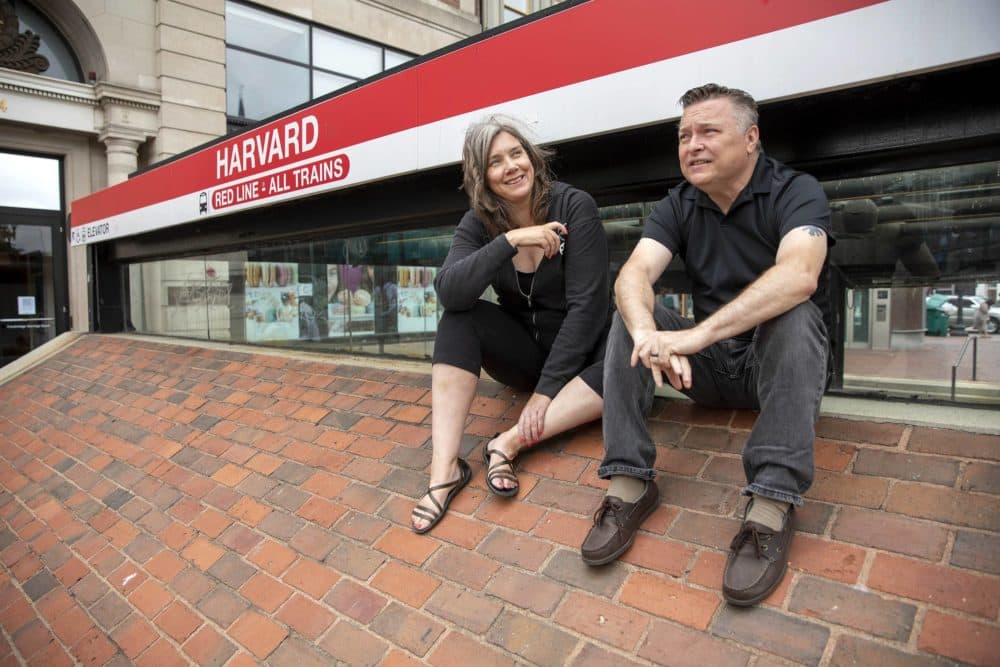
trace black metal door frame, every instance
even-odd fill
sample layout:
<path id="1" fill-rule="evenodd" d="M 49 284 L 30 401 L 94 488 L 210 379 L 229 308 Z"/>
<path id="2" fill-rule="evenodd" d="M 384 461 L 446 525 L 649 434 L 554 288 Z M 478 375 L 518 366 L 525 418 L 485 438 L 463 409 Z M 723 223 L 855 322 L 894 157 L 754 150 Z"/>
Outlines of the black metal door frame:
<path id="1" fill-rule="evenodd" d="M 65 216 L 62 210 L 48 210 L 17 208 L 0 206 L 0 223 L 6 224 L 48 227 L 52 235 L 53 289 L 54 301 L 55 336 L 68 331 L 70 327 L 68 295 L 68 254 Z"/>

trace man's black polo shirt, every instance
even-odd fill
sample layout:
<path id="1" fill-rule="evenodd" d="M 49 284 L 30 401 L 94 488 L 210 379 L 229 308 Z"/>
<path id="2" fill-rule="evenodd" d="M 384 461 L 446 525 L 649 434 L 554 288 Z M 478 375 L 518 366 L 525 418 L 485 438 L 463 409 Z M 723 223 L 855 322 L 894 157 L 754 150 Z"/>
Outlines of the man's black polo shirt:
<path id="1" fill-rule="evenodd" d="M 682 258 L 692 283 L 696 321 L 702 321 L 736 296 L 774 264 L 779 243 L 786 233 L 795 228 L 812 225 L 825 230 L 830 247 L 835 242 L 831 236 L 829 203 L 821 187 L 813 177 L 785 166 L 761 152 L 749 183 L 737 197 L 726 215 L 709 197 L 686 181 L 674 188 L 655 207 L 645 223 L 643 235 L 664 245 L 674 256 Z M 828 258 L 819 277 L 818 286 L 811 299 L 821 310 L 828 333 L 832 332 L 832 315 L 828 293 Z M 752 330 L 741 334 L 736 338 L 752 338 Z"/>

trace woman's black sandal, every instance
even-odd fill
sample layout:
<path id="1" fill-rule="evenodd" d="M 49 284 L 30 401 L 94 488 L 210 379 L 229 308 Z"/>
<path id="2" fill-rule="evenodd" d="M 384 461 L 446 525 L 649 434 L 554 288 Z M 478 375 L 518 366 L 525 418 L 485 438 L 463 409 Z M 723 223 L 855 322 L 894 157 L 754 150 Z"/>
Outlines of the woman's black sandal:
<path id="1" fill-rule="evenodd" d="M 507 457 L 501 450 L 489 448 L 490 443 L 495 441 L 500 436 L 500 432 L 484 444 L 484 462 L 487 467 L 486 483 L 491 492 L 501 497 L 513 497 L 519 492 L 519 485 L 509 488 L 494 486 L 493 479 L 507 479 L 516 483 L 518 479 L 514 472 L 514 460 Z M 502 460 L 491 465 L 490 456 L 498 456 Z M 509 470 L 496 470 L 503 467 L 509 467 Z"/>
<path id="2" fill-rule="evenodd" d="M 467 462 L 461 458 L 457 458 L 457 462 L 460 469 L 460 476 L 451 482 L 430 486 L 425 494 L 430 500 L 434 508 L 424 507 L 418 504 L 412 511 L 412 516 L 431 522 L 424 527 L 418 529 L 411 523 L 412 530 L 418 534 L 424 534 L 433 528 L 443 517 L 452 500 L 462 488 L 468 484 L 472 475 L 471 470 Z M 447 488 L 451 488 L 444 499 L 443 503 L 439 503 L 432 492 Z"/>

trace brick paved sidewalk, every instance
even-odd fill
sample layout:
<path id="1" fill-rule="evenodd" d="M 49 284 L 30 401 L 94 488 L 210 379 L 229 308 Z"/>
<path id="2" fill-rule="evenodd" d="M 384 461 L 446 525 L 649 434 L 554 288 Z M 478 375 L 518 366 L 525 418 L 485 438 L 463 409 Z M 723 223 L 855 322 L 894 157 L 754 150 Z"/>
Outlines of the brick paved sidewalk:
<path id="1" fill-rule="evenodd" d="M 741 464 L 738 456 L 753 414 L 700 410 L 678 401 L 657 401 L 654 421 L 663 502 L 622 562 L 592 570 L 581 564 L 577 549 L 604 490 L 595 473 L 602 447 L 599 428 L 590 426 L 523 457 L 520 499 L 504 501 L 486 494 L 478 452 L 471 455 L 476 478 L 429 537 L 408 531 L 409 510 L 426 485 L 429 460 L 429 375 L 115 337 L 88 336 L 0 389 L 0 664 L 213 665 L 411 664 L 456 665 L 532 664 L 612 665 L 943 664 L 939 656 L 980 665 L 1000 664 L 1000 437 L 822 418 L 816 446 L 817 480 L 799 517 L 789 576 L 764 605 L 749 611 L 726 607 L 718 593 L 725 550 L 737 526 Z M 493 382 L 482 382 L 467 431 L 466 453 L 518 414 L 519 402 Z"/>

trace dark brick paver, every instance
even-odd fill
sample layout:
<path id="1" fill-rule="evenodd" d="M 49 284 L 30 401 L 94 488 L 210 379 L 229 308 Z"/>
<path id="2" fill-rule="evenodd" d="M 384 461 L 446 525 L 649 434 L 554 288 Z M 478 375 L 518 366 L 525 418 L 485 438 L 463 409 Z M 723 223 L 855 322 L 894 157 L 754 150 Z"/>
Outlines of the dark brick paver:
<path id="1" fill-rule="evenodd" d="M 510 424 L 524 399 L 488 380 L 481 381 L 463 443 L 477 475 L 433 534 L 419 537 L 408 531 L 409 509 L 426 484 L 430 453 L 430 378 L 424 373 L 187 345 L 95 335 L 80 340 L 0 389 L 0 664 L 168 665 L 408 665 L 532 664 L 547 665 L 696 665 L 999 664 L 1000 618 L 1000 436 L 821 417 L 816 442 L 817 479 L 801 512 L 788 577 L 770 598 L 752 611 L 728 607 L 718 593 L 726 550 L 742 507 L 740 452 L 754 418 L 753 413 L 699 409 L 684 401 L 657 400 L 652 416 L 664 503 L 647 521 L 632 550 L 617 563 L 595 571 L 580 563 L 577 548 L 604 487 L 595 474 L 602 448 L 600 427 L 588 426 L 526 454 L 521 461 L 522 493 L 514 502 L 487 495 L 477 452 L 484 437 Z"/>

